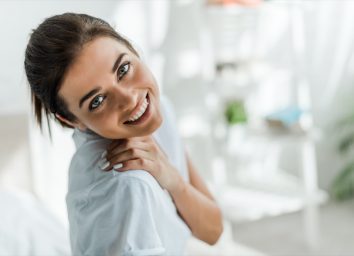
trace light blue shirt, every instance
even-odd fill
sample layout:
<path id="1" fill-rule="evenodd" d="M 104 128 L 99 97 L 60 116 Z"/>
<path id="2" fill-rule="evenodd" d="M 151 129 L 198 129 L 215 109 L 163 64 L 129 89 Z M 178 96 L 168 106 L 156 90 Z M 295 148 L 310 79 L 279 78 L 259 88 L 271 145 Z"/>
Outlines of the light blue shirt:
<path id="1" fill-rule="evenodd" d="M 184 255 L 186 244 L 191 235 L 191 231 L 178 214 L 175 206 L 169 193 L 163 189 L 151 174 L 143 170 L 132 170 L 120 173 L 112 171 L 108 172 L 101 171 L 98 164 L 102 153 L 110 142 L 110 140 L 105 139 L 90 131 L 86 132 L 75 130 L 73 136 L 77 149 L 72 159 L 69 172 L 69 185 L 66 199 L 70 228 L 70 237 L 73 255 L 151 255 Z M 163 117 L 163 124 L 152 134 L 155 139 L 184 179 L 188 182 L 188 173 L 184 149 L 178 133 L 175 117 L 172 106 L 165 97 L 161 96 L 161 106 Z"/>

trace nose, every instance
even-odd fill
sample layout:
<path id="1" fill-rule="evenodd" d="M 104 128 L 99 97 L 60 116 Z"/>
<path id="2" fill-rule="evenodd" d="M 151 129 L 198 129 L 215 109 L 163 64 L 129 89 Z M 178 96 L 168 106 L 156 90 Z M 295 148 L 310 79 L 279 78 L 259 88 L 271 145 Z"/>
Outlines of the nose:
<path id="1" fill-rule="evenodd" d="M 133 88 L 129 86 L 120 86 L 115 85 L 114 87 L 113 85 L 114 97 L 114 103 L 116 104 L 116 108 L 117 108 L 123 112 L 125 112 L 134 109 L 138 102 L 138 94 L 134 92 Z"/>

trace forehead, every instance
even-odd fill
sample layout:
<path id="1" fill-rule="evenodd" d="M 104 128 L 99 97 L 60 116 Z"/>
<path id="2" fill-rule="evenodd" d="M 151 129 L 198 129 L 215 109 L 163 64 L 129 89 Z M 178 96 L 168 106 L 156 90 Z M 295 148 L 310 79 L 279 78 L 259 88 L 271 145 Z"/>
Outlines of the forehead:
<path id="1" fill-rule="evenodd" d="M 127 47 L 123 44 L 115 39 L 108 37 L 99 37 L 85 44 L 72 64 L 68 69 L 62 83 L 59 93 L 69 105 L 69 108 L 76 105 L 79 99 L 92 88 L 101 84 L 104 82 L 105 78 L 111 74 L 111 70 L 115 61 L 119 54 L 125 52 L 130 53 Z"/>
<path id="2" fill-rule="evenodd" d="M 112 60 L 114 60 L 120 53 L 128 51 L 127 47 L 123 44 L 115 39 L 108 37 L 99 37 L 85 44 L 74 61 L 74 63 L 70 66 L 68 71 L 66 77 L 73 78 L 69 76 L 73 73 L 77 74 L 77 70 L 81 71 L 83 70 L 92 71 L 97 70 L 98 67 L 105 67 L 111 65 Z"/>

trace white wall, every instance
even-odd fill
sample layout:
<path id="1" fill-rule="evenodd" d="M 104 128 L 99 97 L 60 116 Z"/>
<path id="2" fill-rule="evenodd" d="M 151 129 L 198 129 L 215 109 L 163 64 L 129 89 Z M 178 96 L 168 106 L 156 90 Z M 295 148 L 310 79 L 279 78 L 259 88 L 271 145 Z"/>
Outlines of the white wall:
<path id="1" fill-rule="evenodd" d="M 111 21 L 117 1 L 83 1 L 79 0 L 67 1 L 44 0 L 30 1 L 2 0 L 0 3 L 0 57 L 0 113 L 22 113 L 28 111 L 29 107 L 27 94 L 28 92 L 23 64 L 24 52 L 31 29 L 35 28 L 43 19 L 52 15 L 70 11 L 73 12 L 81 12 L 91 14 L 105 19 Z"/>

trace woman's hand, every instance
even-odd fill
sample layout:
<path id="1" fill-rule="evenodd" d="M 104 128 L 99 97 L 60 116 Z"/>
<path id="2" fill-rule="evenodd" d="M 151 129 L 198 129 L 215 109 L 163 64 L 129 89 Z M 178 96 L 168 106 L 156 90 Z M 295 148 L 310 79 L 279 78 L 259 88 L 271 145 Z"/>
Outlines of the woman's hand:
<path id="1" fill-rule="evenodd" d="M 202 184 L 202 179 L 197 174 L 189 159 L 188 162 L 189 173 L 191 180 L 194 184 L 190 184 L 184 181 L 179 173 L 170 163 L 167 157 L 151 135 L 145 137 L 136 137 L 127 139 L 115 140 L 109 145 L 106 152 L 103 156 L 102 166 L 104 171 L 113 170 L 120 172 L 139 169 L 148 171 L 159 183 L 164 188 L 170 193 L 179 214 L 191 230 L 194 236 L 212 245 L 216 243 L 222 232 L 222 215 L 220 210 L 208 191 L 205 184 Z"/>
<path id="2" fill-rule="evenodd" d="M 107 171 L 114 169 L 114 171 L 121 172 L 132 170 L 141 169 L 149 172 L 159 183 L 165 189 L 172 193 L 178 188 L 182 179 L 177 170 L 170 163 L 166 155 L 159 146 L 152 136 L 146 136 L 142 137 L 136 137 L 125 139 L 115 140 L 108 146 L 107 151 L 102 156 L 107 160 L 102 162 L 102 170 Z"/>

